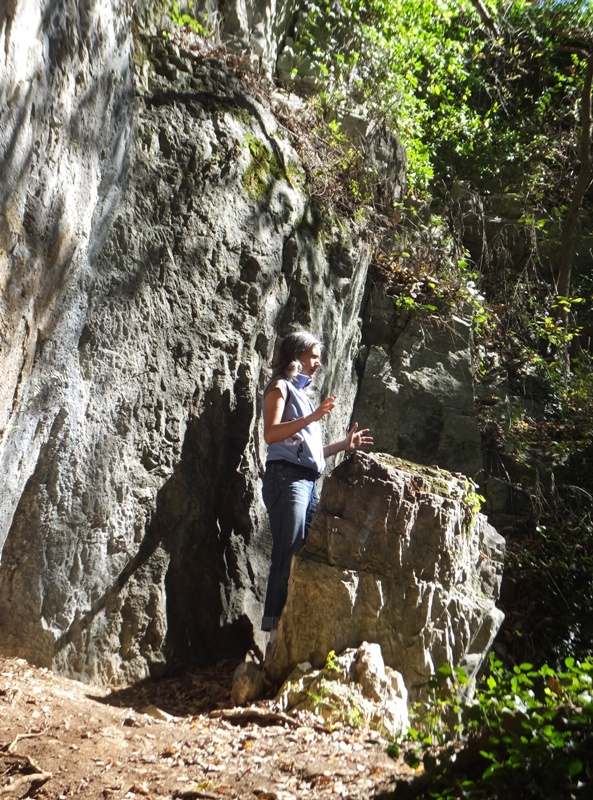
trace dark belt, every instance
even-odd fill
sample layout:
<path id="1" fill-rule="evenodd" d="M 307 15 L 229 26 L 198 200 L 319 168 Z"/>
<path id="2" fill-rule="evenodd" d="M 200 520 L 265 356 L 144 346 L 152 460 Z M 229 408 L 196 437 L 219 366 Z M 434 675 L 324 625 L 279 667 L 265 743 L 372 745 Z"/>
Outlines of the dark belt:
<path id="1" fill-rule="evenodd" d="M 305 479 L 314 481 L 318 479 L 321 474 L 315 470 L 285 459 L 274 459 L 266 461 L 266 465 L 284 465 L 293 468 L 302 474 Z"/>

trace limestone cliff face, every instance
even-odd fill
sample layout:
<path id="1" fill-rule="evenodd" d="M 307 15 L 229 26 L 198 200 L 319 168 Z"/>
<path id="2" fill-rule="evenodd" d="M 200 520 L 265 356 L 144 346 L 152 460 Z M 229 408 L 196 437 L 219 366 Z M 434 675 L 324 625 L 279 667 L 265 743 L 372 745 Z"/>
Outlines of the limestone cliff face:
<path id="1" fill-rule="evenodd" d="M 248 48 L 253 55 L 261 60 L 268 70 L 274 71 L 279 51 L 301 4 L 296 0 L 223 0 L 199 0 L 196 7 L 203 12 L 206 26 L 218 20 L 222 20 L 222 37 L 227 40 L 234 40 L 238 46 Z"/>
<path id="2" fill-rule="evenodd" d="M 0 490 L 3 512 L 2 545 L 8 524 L 40 450 L 49 435 L 57 410 L 75 401 L 65 381 L 77 371 L 77 356 L 71 345 L 83 327 L 90 278 L 89 255 L 102 238 L 105 219 L 119 192 L 131 130 L 131 95 L 129 5 L 121 0 L 79 4 L 73 0 L 60 4 L 15 0 L 0 7 L 0 145 L 2 176 L 0 187 L 0 329 L 1 341 L 0 428 L 3 438 L 0 468 L 4 477 Z"/>
<path id="3" fill-rule="evenodd" d="M 347 425 L 356 387 L 353 368 L 359 341 L 359 311 L 368 260 L 367 248 L 343 227 L 336 229 L 309 204 L 298 156 L 275 118 L 269 97 L 258 97 L 211 60 L 184 58 L 175 48 L 151 53 L 160 70 L 133 93 L 131 3 L 121 0 L 55 3 L 14 0 L 0 12 L 2 124 L 1 128 L 0 268 L 2 281 L 0 420 L 1 424 L 0 619 L 1 650 L 88 680 L 132 680 L 175 661 L 209 661 L 239 653 L 256 640 L 266 572 L 267 530 L 258 491 L 263 455 L 260 428 L 260 395 L 276 340 L 295 324 L 317 331 L 327 339 L 329 369 L 319 390 L 340 395 L 340 413 L 332 417 L 333 435 Z"/>

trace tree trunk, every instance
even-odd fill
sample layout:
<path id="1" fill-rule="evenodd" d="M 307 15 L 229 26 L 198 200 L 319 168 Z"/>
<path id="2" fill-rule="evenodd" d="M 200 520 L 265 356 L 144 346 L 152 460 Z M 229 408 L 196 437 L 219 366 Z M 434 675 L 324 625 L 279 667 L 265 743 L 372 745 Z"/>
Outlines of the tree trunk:
<path id="1" fill-rule="evenodd" d="M 593 71 L 593 53 L 589 53 L 587 59 L 586 72 L 583 88 L 581 106 L 580 168 L 572 198 L 561 230 L 561 252 L 558 275 L 557 288 L 557 294 L 562 297 L 569 297 L 571 282 L 572 265 L 574 256 L 575 236 L 579 211 L 581 207 L 585 193 L 590 183 L 592 174 L 591 129 L 591 118 Z"/>

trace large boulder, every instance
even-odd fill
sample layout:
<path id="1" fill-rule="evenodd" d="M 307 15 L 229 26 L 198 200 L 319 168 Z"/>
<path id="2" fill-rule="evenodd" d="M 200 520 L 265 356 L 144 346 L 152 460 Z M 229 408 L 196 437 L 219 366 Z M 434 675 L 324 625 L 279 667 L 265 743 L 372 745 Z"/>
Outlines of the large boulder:
<path id="1" fill-rule="evenodd" d="M 480 667 L 504 616 L 496 607 L 503 567 L 504 541 L 479 512 L 474 487 L 461 476 L 410 464 L 385 455 L 354 454 L 342 462 L 324 482 L 320 504 L 301 554 L 293 560 L 287 602 L 280 621 L 278 635 L 266 658 L 266 670 L 279 683 L 301 662 L 309 662 L 318 669 L 325 664 L 328 652 L 358 647 L 365 641 L 379 644 L 386 664 L 401 673 L 412 700 L 422 694 L 430 676 L 443 664 L 465 667 L 471 680 Z"/>
<path id="2" fill-rule="evenodd" d="M 19 0 L 0 12 L 2 98 L 9 111 L 0 130 L 1 205 L 0 210 L 0 276 L 5 280 L 0 333 L 10 344 L 0 354 L 4 380 L 0 389 L 0 549 L 0 645 L 2 651 L 89 681 L 131 681 L 176 665 L 242 656 L 258 639 L 270 544 L 259 490 L 265 449 L 261 433 L 261 393 L 277 339 L 294 326 L 310 328 L 327 342 L 327 361 L 341 368 L 325 372 L 318 390 L 340 394 L 340 404 L 328 425 L 327 436 L 343 436 L 358 383 L 353 367 L 360 337 L 359 311 L 369 258 L 367 246 L 351 231 L 330 221 L 310 203 L 298 154 L 273 113 L 270 96 L 259 95 L 211 59 L 186 55 L 169 39 L 137 41 L 136 60 L 141 76 L 133 92 L 131 24 L 126 1 L 115 0 L 81 11 L 77 2 L 31 4 Z"/>

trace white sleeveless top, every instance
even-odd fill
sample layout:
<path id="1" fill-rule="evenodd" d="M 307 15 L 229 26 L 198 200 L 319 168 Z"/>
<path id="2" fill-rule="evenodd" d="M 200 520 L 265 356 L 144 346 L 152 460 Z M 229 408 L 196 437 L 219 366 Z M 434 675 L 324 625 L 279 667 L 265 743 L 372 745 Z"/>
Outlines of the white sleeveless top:
<path id="1" fill-rule="evenodd" d="M 311 423 L 293 436 L 281 441 L 268 445 L 267 461 L 284 460 L 300 465 L 321 473 L 325 466 L 320 422 L 316 421 Z M 311 381 L 307 376 L 298 375 L 291 381 L 282 378 L 274 379 L 267 384 L 264 391 L 264 396 L 270 387 L 277 386 L 285 399 L 285 406 L 281 421 L 285 422 L 307 416 L 315 410 L 304 388 Z"/>

